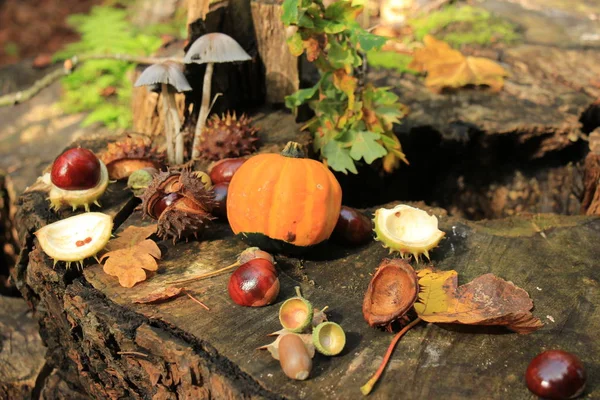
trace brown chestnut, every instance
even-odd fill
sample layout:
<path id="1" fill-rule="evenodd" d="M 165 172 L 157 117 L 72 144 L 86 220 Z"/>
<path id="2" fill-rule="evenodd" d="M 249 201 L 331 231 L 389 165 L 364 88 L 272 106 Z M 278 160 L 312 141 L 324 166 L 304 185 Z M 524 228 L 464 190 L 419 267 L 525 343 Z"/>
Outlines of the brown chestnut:
<path id="1" fill-rule="evenodd" d="M 274 265 L 268 260 L 261 258 L 257 258 L 247 262 L 241 266 L 231 275 L 228 286 L 229 297 L 237 304 L 243 306 L 258 307 L 270 304 L 275 300 L 279 292 L 280 285 Z"/>
<path id="2" fill-rule="evenodd" d="M 312 360 L 304 343 L 298 335 L 291 333 L 282 337 L 279 344 L 279 360 L 283 371 L 289 378 L 297 380 L 304 380 L 308 378 L 312 365 Z"/>
<path id="3" fill-rule="evenodd" d="M 332 237 L 334 240 L 352 245 L 360 245 L 366 243 L 372 239 L 373 235 L 373 226 L 371 220 L 354 208 L 342 206 L 338 220 L 333 232 Z"/>
<path id="4" fill-rule="evenodd" d="M 275 260 L 271 254 L 265 251 L 264 251 L 257 247 L 249 247 L 240 253 L 237 261 L 240 265 L 244 264 L 249 261 L 259 258 L 268 260 L 273 264 L 275 264 Z"/>
<path id="5" fill-rule="evenodd" d="M 167 207 L 177 200 L 182 198 L 183 196 L 178 193 L 174 192 L 165 195 L 159 200 L 154 203 L 152 209 L 152 218 L 158 219 Z"/>
<path id="6" fill-rule="evenodd" d="M 525 377 L 527 385 L 530 391 L 541 398 L 553 400 L 570 399 L 577 397 L 583 392 L 586 380 L 586 373 L 584 367 L 579 358 L 572 354 L 561 350 L 548 350 L 538 355 L 532 360 L 527 369 Z"/>
<path id="7" fill-rule="evenodd" d="M 234 174 L 239 168 L 246 160 L 245 158 L 225 158 L 215 163 L 211 166 L 209 171 L 209 175 L 214 186 L 219 183 L 230 182 Z"/>
<path id="8" fill-rule="evenodd" d="M 218 217 L 223 218 L 227 218 L 227 210 L 226 205 L 229 182 L 222 182 L 215 184 L 212 188 L 214 195 L 215 206 L 212 211 L 212 214 Z"/>
<path id="9" fill-rule="evenodd" d="M 78 147 L 67 150 L 57 157 L 52 165 L 51 174 L 51 182 L 60 189 L 67 190 L 82 190 L 94 188 L 99 182 L 101 175 L 101 167 L 100 162 L 94 153 L 87 149 Z"/>

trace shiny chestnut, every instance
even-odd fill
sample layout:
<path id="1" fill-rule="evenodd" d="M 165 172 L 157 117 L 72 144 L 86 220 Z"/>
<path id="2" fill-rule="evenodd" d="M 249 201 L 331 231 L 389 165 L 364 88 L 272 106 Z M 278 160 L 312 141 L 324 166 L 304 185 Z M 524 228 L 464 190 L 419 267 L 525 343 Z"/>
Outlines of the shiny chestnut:
<path id="1" fill-rule="evenodd" d="M 360 245 L 366 243 L 372 239 L 373 229 L 372 221 L 357 210 L 353 208 L 345 206 L 341 206 L 340 214 L 332 235 L 333 240 L 352 245 Z"/>
<path id="2" fill-rule="evenodd" d="M 280 285 L 274 265 L 268 260 L 261 258 L 257 258 L 247 262 L 239 267 L 231 276 L 229 281 L 228 288 L 229 295 L 236 304 L 243 306 L 258 307 L 270 304 L 275 301 L 279 292 Z"/>
<path id="3" fill-rule="evenodd" d="M 158 219 L 164 211 L 169 206 L 176 201 L 184 197 L 178 193 L 173 192 L 168 194 L 164 196 L 153 204 L 152 209 L 152 218 Z"/>
<path id="4" fill-rule="evenodd" d="M 215 216 L 222 218 L 227 218 L 227 210 L 226 206 L 227 196 L 229 186 L 229 182 L 221 182 L 216 184 L 212 188 L 214 196 L 215 205 L 212 212 Z"/>
<path id="5" fill-rule="evenodd" d="M 579 358 L 572 354 L 561 350 L 549 350 L 540 354 L 533 359 L 527 368 L 525 377 L 527 385 L 530 391 L 541 398 L 552 400 L 571 399 L 580 395 L 585 388 L 586 374 L 584 367 Z"/>
<path id="6" fill-rule="evenodd" d="M 214 163 L 211 167 L 209 173 L 213 185 L 219 183 L 230 182 L 234 174 L 239 168 L 246 160 L 245 158 L 227 158 Z"/>
<path id="7" fill-rule="evenodd" d="M 51 182 L 60 189 L 67 190 L 84 190 L 94 188 L 99 182 L 101 175 L 101 167 L 100 162 L 94 153 L 87 149 L 83 148 L 72 148 L 64 152 L 56 158 L 52 166 L 51 173 Z"/>

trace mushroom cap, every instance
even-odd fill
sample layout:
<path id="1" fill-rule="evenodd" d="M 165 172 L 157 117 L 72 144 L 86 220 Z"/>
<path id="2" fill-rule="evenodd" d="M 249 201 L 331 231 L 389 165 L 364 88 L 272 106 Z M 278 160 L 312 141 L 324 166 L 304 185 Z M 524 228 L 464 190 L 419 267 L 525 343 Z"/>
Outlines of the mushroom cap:
<path id="1" fill-rule="evenodd" d="M 232 38 L 225 34 L 216 32 L 203 35 L 196 40 L 190 47 L 184 58 L 184 63 L 196 63 L 200 64 L 207 63 L 218 63 L 242 61 L 250 60 L 251 56 Z"/>
<path id="2" fill-rule="evenodd" d="M 192 90 L 192 89 L 184 75 L 180 66 L 174 62 L 167 61 L 157 64 L 153 64 L 145 69 L 136 81 L 134 86 L 152 86 L 158 84 L 169 84 L 179 92 Z"/>

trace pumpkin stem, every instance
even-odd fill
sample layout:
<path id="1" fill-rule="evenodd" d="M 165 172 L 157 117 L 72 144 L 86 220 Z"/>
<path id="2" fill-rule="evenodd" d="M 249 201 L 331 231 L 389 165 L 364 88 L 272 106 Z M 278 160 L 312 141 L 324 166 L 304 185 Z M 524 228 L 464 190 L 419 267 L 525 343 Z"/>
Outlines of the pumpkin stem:
<path id="1" fill-rule="evenodd" d="M 286 157 L 295 158 L 304 158 L 307 156 L 306 155 L 301 144 L 291 141 L 286 144 L 286 145 L 281 154 L 282 155 Z"/>

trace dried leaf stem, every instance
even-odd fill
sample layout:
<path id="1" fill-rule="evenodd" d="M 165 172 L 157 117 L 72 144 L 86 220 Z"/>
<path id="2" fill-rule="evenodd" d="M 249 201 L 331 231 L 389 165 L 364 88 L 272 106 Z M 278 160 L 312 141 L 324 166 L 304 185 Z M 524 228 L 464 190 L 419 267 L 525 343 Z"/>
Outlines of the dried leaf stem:
<path id="1" fill-rule="evenodd" d="M 240 265 L 238 261 L 226 267 L 207 273 L 195 276 L 195 277 L 188 278 L 169 282 L 169 284 L 181 284 L 197 280 L 199 280 L 219 275 L 227 271 Z"/>
<path id="2" fill-rule="evenodd" d="M 192 300 L 200 305 L 208 311 L 210 311 L 210 308 L 204 304 L 204 303 L 197 299 L 188 292 L 186 291 L 183 292 Z"/>
<path id="3" fill-rule="evenodd" d="M 381 364 L 376 372 L 366 384 L 361 387 L 361 391 L 364 395 L 368 395 L 372 391 L 373 387 L 380 377 L 384 370 L 397 344 L 401 337 L 413 327 L 423 320 L 416 318 L 396 334 L 386 352 Z"/>
<path id="4" fill-rule="evenodd" d="M 89 55 L 74 56 L 64 62 L 64 68 L 56 69 L 37 81 L 27 89 L 13 93 L 4 96 L 0 96 L 0 107 L 7 106 L 12 106 L 26 101 L 32 98 L 42 90 L 50 85 L 62 77 L 70 74 L 76 66 L 80 63 L 91 60 L 102 60 L 106 59 L 124 61 L 139 64 L 153 64 L 167 61 L 171 61 L 179 63 L 183 63 L 183 58 L 164 58 L 137 56 L 124 54 L 87 54 Z"/>

